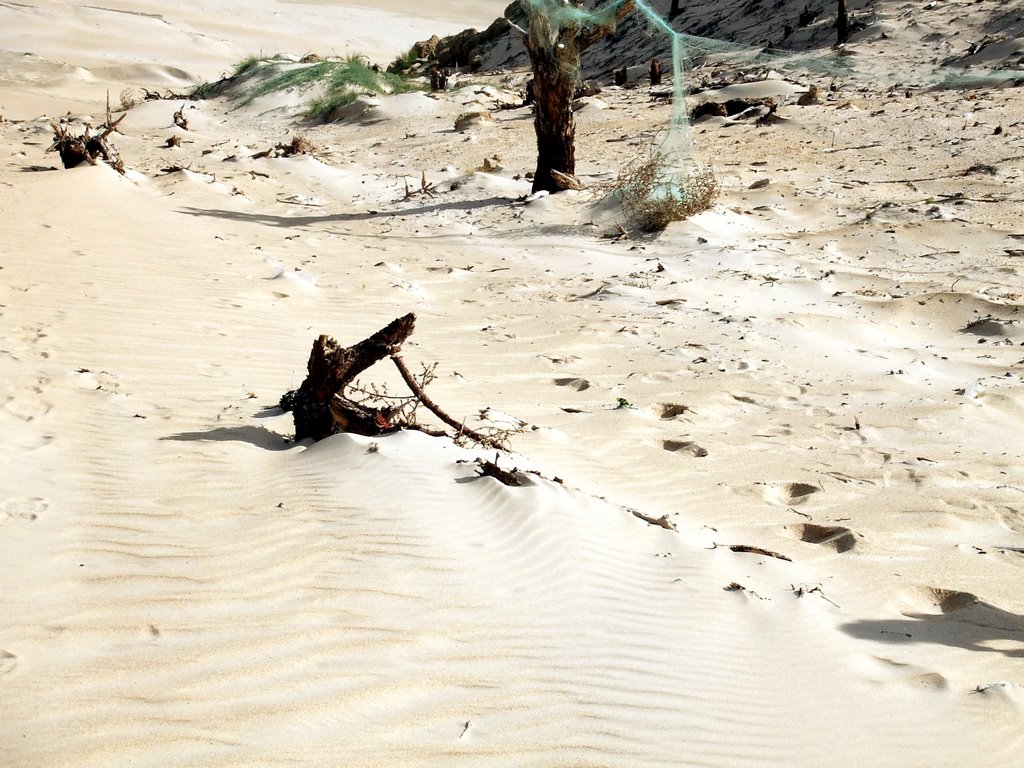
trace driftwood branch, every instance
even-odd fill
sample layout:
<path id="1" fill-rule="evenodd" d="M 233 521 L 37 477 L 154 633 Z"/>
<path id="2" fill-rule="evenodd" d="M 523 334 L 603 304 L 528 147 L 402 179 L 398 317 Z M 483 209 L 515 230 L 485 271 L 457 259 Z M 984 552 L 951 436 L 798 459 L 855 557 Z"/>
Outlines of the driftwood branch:
<path id="1" fill-rule="evenodd" d="M 351 346 L 345 347 L 326 335 L 320 335 L 313 344 L 307 365 L 307 376 L 298 389 L 287 392 L 280 400 L 281 409 L 293 412 L 296 440 L 312 438 L 317 440 L 339 432 L 349 432 L 369 436 L 384 434 L 411 425 L 416 404 L 422 404 L 441 421 L 456 432 L 456 438 L 467 438 L 479 444 L 501 450 L 505 447 L 499 439 L 470 429 L 441 409 L 425 392 L 423 387 L 432 377 L 432 368 L 426 369 L 420 380 L 413 376 L 398 353 L 402 344 L 414 330 L 416 316 L 411 313 L 395 320 L 369 337 Z M 364 371 L 385 357 L 390 357 L 413 397 L 394 397 L 372 385 L 369 390 L 352 382 Z M 351 385 L 358 401 L 346 395 L 346 388 Z"/>
<path id="2" fill-rule="evenodd" d="M 326 335 L 322 335 L 314 342 L 307 365 L 307 376 L 298 389 L 285 394 L 280 401 L 282 409 L 293 412 L 297 441 L 309 437 L 321 439 L 337 432 L 346 431 L 369 435 L 381 434 L 391 428 L 390 419 L 391 413 L 386 409 L 371 409 L 345 397 L 344 390 L 360 373 L 385 357 L 396 352 L 413 330 L 416 316 L 410 313 L 393 321 L 388 325 L 352 347 L 344 347 Z"/>
<path id="3" fill-rule="evenodd" d="M 490 447 L 501 448 L 498 444 L 491 438 L 467 427 L 449 415 L 433 402 L 415 380 L 401 358 L 396 354 L 392 354 L 391 358 L 407 386 L 411 389 L 422 404 L 439 419 L 447 425 L 457 431 L 457 435 L 468 437 L 476 442 Z"/>

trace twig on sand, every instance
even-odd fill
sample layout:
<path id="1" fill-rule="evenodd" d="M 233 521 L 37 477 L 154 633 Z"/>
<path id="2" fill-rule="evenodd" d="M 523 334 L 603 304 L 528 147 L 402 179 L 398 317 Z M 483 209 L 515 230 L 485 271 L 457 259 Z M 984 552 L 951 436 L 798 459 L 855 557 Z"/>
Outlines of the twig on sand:
<path id="1" fill-rule="evenodd" d="M 806 585 L 798 587 L 791 584 L 791 588 L 796 597 L 800 598 L 807 594 L 818 594 L 821 598 L 838 609 L 840 606 L 826 596 L 822 590 L 820 584 L 809 588 Z"/>
<path id="2" fill-rule="evenodd" d="M 396 354 L 391 354 L 391 359 L 406 384 L 423 405 L 439 419 L 450 427 L 456 430 L 459 436 L 465 436 L 478 443 L 498 449 L 502 448 L 493 438 L 473 430 L 444 412 L 425 392 L 412 375 L 401 358 Z"/>
<path id="3" fill-rule="evenodd" d="M 789 562 L 792 562 L 791 558 L 783 554 L 759 547 L 747 545 L 729 545 L 729 549 L 733 552 L 740 553 L 751 553 L 778 559 Z"/>
<path id="4" fill-rule="evenodd" d="M 632 515 L 650 525 L 661 527 L 667 530 L 676 531 L 677 527 L 669 520 L 667 514 L 657 518 L 645 514 L 635 509 L 627 508 Z"/>

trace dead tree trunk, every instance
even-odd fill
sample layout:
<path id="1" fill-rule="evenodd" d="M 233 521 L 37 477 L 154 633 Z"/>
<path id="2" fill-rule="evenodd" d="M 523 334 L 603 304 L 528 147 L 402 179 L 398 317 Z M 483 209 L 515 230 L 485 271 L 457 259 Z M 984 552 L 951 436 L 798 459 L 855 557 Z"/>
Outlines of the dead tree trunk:
<path id="1" fill-rule="evenodd" d="M 663 67 L 659 59 L 652 59 L 650 67 L 650 82 L 652 86 L 662 85 Z"/>
<path id="2" fill-rule="evenodd" d="M 617 23 L 633 10 L 633 0 L 615 0 L 601 24 L 590 24 L 580 21 L 558 22 L 551 19 L 564 8 L 558 0 L 549 0 L 550 8 L 546 10 L 543 5 L 528 4 L 524 0 L 523 7 L 528 17 L 529 27 L 524 36 L 532 67 L 535 99 L 535 129 L 538 147 L 538 159 L 533 182 L 533 191 L 559 191 L 565 187 L 551 173 L 556 171 L 569 176 L 575 176 L 575 126 L 572 103 L 579 77 L 581 54 L 592 45 L 613 31 Z M 571 4 L 581 8 L 582 2 L 575 0 Z"/>
<path id="3" fill-rule="evenodd" d="M 845 44 L 848 40 L 850 32 L 848 11 L 846 0 L 838 0 L 838 5 L 836 21 L 837 39 L 838 44 Z"/>
<path id="4" fill-rule="evenodd" d="M 322 334 L 314 343 L 307 366 L 307 376 L 299 388 L 286 393 L 281 399 L 281 408 L 286 411 L 292 411 L 296 430 L 295 439 L 300 440 L 310 437 L 317 440 L 338 432 L 352 432 L 365 435 L 378 435 L 388 428 L 388 413 L 378 409 L 371 409 L 354 402 L 344 396 L 344 388 L 363 371 L 383 358 L 396 353 L 401 345 L 414 329 L 415 315 L 410 313 L 393 321 L 387 326 L 352 347 L 342 347 L 334 340 Z"/>

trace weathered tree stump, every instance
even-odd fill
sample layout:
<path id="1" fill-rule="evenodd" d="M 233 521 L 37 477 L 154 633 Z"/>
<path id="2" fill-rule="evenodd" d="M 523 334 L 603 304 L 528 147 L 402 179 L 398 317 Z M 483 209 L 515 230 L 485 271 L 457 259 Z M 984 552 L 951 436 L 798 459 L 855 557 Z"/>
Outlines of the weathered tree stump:
<path id="1" fill-rule="evenodd" d="M 650 85 L 655 86 L 662 84 L 663 70 L 663 65 L 659 59 L 652 59 L 650 67 Z"/>
<path id="2" fill-rule="evenodd" d="M 67 125 L 53 122 L 49 123 L 55 136 L 53 142 L 47 151 L 57 151 L 65 169 L 73 168 L 85 162 L 91 165 L 96 165 L 98 161 L 103 161 L 120 174 L 125 174 L 125 167 L 115 149 L 107 140 L 110 135 L 117 131 L 119 125 L 127 114 L 126 111 L 114 121 L 108 99 L 106 115 L 106 122 L 94 133 L 87 125 L 81 134 L 72 133 Z"/>
<path id="3" fill-rule="evenodd" d="M 841 45 L 847 42 L 851 33 L 850 22 L 846 0 L 838 0 L 837 15 L 835 24 L 837 32 L 837 44 Z"/>
<path id="4" fill-rule="evenodd" d="M 431 69 L 430 87 L 432 92 L 443 91 L 447 89 L 449 79 L 451 76 L 451 71 L 448 67 L 442 68 L 435 67 Z"/>
<path id="5" fill-rule="evenodd" d="M 476 432 L 441 409 L 424 391 L 424 383 L 432 377 L 432 369 L 426 369 L 419 380 L 411 373 L 398 353 L 402 344 L 414 329 L 415 315 L 410 313 L 395 320 L 371 336 L 350 347 L 345 347 L 323 334 L 314 342 L 307 366 L 307 377 L 298 389 L 287 392 L 280 400 L 282 410 L 293 413 L 296 440 L 311 438 L 318 440 L 340 432 L 374 436 L 405 429 L 416 429 L 434 434 L 443 434 L 418 425 L 413 421 L 416 405 L 422 405 L 453 431 L 456 440 L 467 439 L 477 444 L 505 450 L 507 437 L 515 430 L 495 430 L 489 433 Z M 353 389 L 365 402 L 359 402 L 345 395 L 345 389 L 359 374 L 385 357 L 389 357 L 413 395 L 409 397 L 392 397 L 371 387 L 370 392 L 354 384 Z M 392 404 L 376 408 L 366 403 L 387 402 Z"/>
<path id="6" fill-rule="evenodd" d="M 414 328 L 415 315 L 410 313 L 395 320 L 371 336 L 350 347 L 343 347 L 330 337 L 322 335 L 314 342 L 307 366 L 307 376 L 298 389 L 288 392 L 281 398 L 280 405 L 282 409 L 293 413 L 296 440 L 311 438 L 318 440 L 339 432 L 351 432 L 364 435 L 378 435 L 391 428 L 388 410 L 368 408 L 345 397 L 344 390 L 360 373 L 385 357 L 395 354 Z"/>

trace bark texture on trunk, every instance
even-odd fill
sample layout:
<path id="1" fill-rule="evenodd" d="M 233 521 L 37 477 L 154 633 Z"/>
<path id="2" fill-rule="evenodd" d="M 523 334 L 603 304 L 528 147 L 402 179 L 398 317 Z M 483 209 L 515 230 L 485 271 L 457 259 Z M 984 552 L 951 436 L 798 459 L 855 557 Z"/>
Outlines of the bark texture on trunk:
<path id="1" fill-rule="evenodd" d="M 344 397 L 344 388 L 363 371 L 385 357 L 396 353 L 401 345 L 414 329 L 415 316 L 411 313 L 395 320 L 371 336 L 350 347 L 343 347 L 335 340 L 323 334 L 313 343 L 307 367 L 307 376 L 298 389 L 286 393 L 279 402 L 283 410 L 292 412 L 296 430 L 296 440 L 311 438 L 318 440 L 335 433 L 344 431 L 367 435 L 379 434 L 388 427 L 387 413 L 371 410 Z"/>
<path id="2" fill-rule="evenodd" d="M 580 57 L 585 49 L 612 32 L 618 22 L 633 10 L 633 0 L 617 0 L 609 20 L 602 24 L 573 23 L 562 26 L 553 24 L 545 12 L 531 5 L 524 6 L 530 24 L 525 39 L 533 73 L 533 91 L 535 102 L 535 128 L 538 146 L 538 160 L 533 183 L 533 192 L 544 190 L 554 192 L 565 188 L 552 174 L 552 170 L 575 177 L 575 138 L 576 130 L 572 104 L 580 76 Z M 553 9 L 557 10 L 558 3 L 553 3 Z"/>

